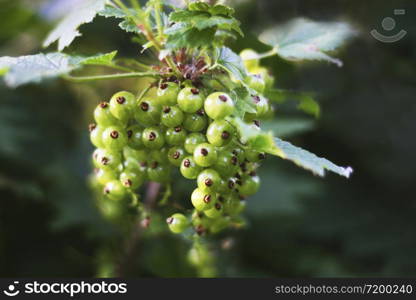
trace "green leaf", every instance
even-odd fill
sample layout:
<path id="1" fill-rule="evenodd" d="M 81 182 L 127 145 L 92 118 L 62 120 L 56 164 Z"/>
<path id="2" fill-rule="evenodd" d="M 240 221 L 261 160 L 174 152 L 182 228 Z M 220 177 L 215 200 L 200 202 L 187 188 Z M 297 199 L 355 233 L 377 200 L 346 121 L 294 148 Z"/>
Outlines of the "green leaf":
<path id="1" fill-rule="evenodd" d="M 200 47 L 207 47 L 211 46 L 215 35 L 215 29 L 210 28 L 202 30 L 199 30 L 195 28 L 180 27 L 181 25 L 176 23 L 173 27 L 177 24 L 179 28 L 175 28 L 176 32 L 173 31 L 172 27 L 167 30 L 166 33 L 169 33 L 166 45 L 167 48 L 171 49 L 175 49 L 187 47 L 195 48 Z"/>
<path id="2" fill-rule="evenodd" d="M 345 177 L 349 178 L 353 170 L 351 167 L 341 167 L 336 165 L 328 160 L 324 158 L 319 157 L 314 154 L 293 145 L 278 138 L 275 138 L 275 144 L 281 151 L 283 155 L 279 155 L 281 158 L 289 160 L 301 167 L 311 171 L 315 174 L 321 176 L 325 176 L 325 170 L 331 171 Z"/>
<path id="3" fill-rule="evenodd" d="M 302 97 L 298 106 L 298 108 L 306 113 L 314 116 L 317 118 L 319 118 L 320 114 L 320 108 L 319 104 L 311 97 L 309 96 L 305 96 L 303 97 Z"/>
<path id="4" fill-rule="evenodd" d="M 218 4 L 214 6 L 209 8 L 209 12 L 214 15 L 222 15 L 229 16 L 229 17 L 233 16 L 235 12 L 234 9 L 228 6 Z"/>
<path id="5" fill-rule="evenodd" d="M 235 113 L 237 117 L 243 118 L 246 112 L 247 113 L 256 113 L 256 107 L 254 102 L 253 101 L 248 89 L 245 87 L 239 87 L 231 91 L 231 97 L 232 97 L 234 101 L 236 106 Z"/>
<path id="6" fill-rule="evenodd" d="M 188 9 L 192 11 L 208 11 L 210 7 L 210 5 L 202 1 L 197 1 L 189 4 Z"/>
<path id="7" fill-rule="evenodd" d="M 125 19 L 125 20 L 120 23 L 119 22 L 119 27 L 125 31 L 128 32 L 136 33 L 140 34 L 141 33 L 140 29 L 139 29 L 134 21 L 130 19 Z"/>
<path id="8" fill-rule="evenodd" d="M 260 36 L 260 40 L 264 43 L 274 47 L 278 55 L 285 59 L 294 61 L 309 60 L 322 60 L 334 63 L 342 67 L 342 62 L 338 59 L 332 58 L 324 52 L 332 51 L 342 45 L 344 41 L 355 35 L 355 32 L 349 24 L 341 22 L 316 22 L 302 18 L 297 18 L 283 25 L 279 25 L 271 28 L 263 32 Z"/>
<path id="9" fill-rule="evenodd" d="M 121 9 L 114 7 L 110 6 L 106 6 L 104 9 L 98 12 L 98 15 L 102 16 L 106 18 L 112 17 L 117 18 L 123 18 L 127 17 L 126 13 Z M 132 10 L 132 13 L 134 13 L 134 10 Z"/>
<path id="10" fill-rule="evenodd" d="M 74 9 L 68 13 L 68 14 L 47 37 L 43 44 L 44 48 L 48 46 L 58 40 L 58 50 L 61 51 L 66 47 L 69 46 L 76 37 L 81 35 L 77 28 L 84 23 L 88 23 L 92 21 L 98 12 L 103 10 L 107 0 L 84 0 L 74 7 Z"/>
<path id="11" fill-rule="evenodd" d="M 116 55 L 117 55 L 117 51 L 115 51 L 105 54 L 101 54 L 94 56 L 85 58 L 81 58 L 80 62 L 79 63 L 83 65 L 92 65 L 109 66 L 113 64 L 113 60 Z"/>
<path id="12" fill-rule="evenodd" d="M 325 176 L 325 170 L 331 171 L 348 178 L 353 171 L 351 167 L 339 167 L 326 159 L 318 157 L 316 155 L 273 136 L 271 132 L 265 132 L 253 124 L 247 124 L 239 118 L 228 118 L 227 120 L 234 126 L 235 126 L 240 136 L 240 141 L 247 146 L 253 149 L 275 155 L 293 162 L 299 166 L 311 171 L 320 176 Z"/>
<path id="13" fill-rule="evenodd" d="M 230 49 L 226 47 L 223 47 L 215 49 L 216 64 L 227 71 L 231 74 L 238 80 L 243 81 L 246 76 L 247 78 L 247 72 L 242 61 L 241 57 L 235 53 Z"/>

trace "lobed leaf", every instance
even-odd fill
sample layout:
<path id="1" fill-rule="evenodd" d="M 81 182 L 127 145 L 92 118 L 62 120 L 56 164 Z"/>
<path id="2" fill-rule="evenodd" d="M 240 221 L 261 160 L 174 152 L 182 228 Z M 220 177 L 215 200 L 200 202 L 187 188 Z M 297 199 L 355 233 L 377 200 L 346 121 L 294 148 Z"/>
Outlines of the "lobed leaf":
<path id="1" fill-rule="evenodd" d="M 283 25 L 279 25 L 271 28 L 263 32 L 260 36 L 260 40 L 264 43 L 273 46 L 278 55 L 285 59 L 297 61 L 306 60 L 322 60 L 334 63 L 342 67 L 342 62 L 338 59 L 332 57 L 324 52 L 332 51 L 341 46 L 344 42 L 356 33 L 349 24 L 341 22 L 316 22 L 302 18 L 297 18 Z"/>
<path id="2" fill-rule="evenodd" d="M 246 76 L 247 78 L 247 71 L 244 66 L 244 65 L 240 56 L 227 47 L 216 48 L 215 51 L 216 64 L 234 76 L 238 80 L 243 81 Z"/>
<path id="3" fill-rule="evenodd" d="M 61 51 L 66 47 L 69 46 L 76 37 L 81 35 L 77 28 L 84 23 L 88 23 L 92 21 L 98 12 L 104 9 L 105 5 L 108 0 L 85 0 L 71 10 L 68 14 L 47 37 L 44 42 L 42 46 L 46 47 L 50 45 L 56 41 L 58 41 L 58 50 Z"/>

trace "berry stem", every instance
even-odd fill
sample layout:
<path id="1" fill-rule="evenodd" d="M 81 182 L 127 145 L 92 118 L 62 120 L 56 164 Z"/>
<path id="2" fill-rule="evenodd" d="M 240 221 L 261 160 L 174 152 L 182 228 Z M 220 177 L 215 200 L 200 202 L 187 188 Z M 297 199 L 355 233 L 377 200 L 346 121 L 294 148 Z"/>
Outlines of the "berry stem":
<path id="1" fill-rule="evenodd" d="M 103 80 L 115 79 L 122 78 L 130 78 L 151 77 L 156 78 L 159 76 L 157 73 L 149 72 L 133 72 L 129 73 L 125 73 L 113 74 L 106 75 L 86 76 L 76 76 L 66 75 L 62 77 L 70 81 L 78 83 L 94 81 Z"/>

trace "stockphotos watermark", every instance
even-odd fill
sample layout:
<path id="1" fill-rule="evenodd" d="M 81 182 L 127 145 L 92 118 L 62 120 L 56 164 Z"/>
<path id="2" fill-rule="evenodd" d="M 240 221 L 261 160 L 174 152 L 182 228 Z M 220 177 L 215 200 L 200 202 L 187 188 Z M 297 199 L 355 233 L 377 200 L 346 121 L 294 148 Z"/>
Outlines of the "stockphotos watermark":
<path id="1" fill-rule="evenodd" d="M 382 33 L 381 33 L 375 29 L 373 29 L 370 33 L 374 38 L 381 42 L 386 43 L 393 43 L 398 41 L 404 38 L 404 37 L 407 33 L 407 31 L 402 29 L 395 34 L 390 34 L 386 35 Z M 385 33 L 391 32 L 395 29 L 396 25 L 396 21 L 394 18 L 390 17 L 385 17 L 382 21 L 381 25 Z M 407 14 L 406 13 L 405 9 L 395 9 L 394 11 L 394 15 L 398 16 L 403 15 Z"/>
<path id="2" fill-rule="evenodd" d="M 7 288 L 3 290 L 4 295 L 12 297 L 22 294 L 30 295 L 33 294 L 53 294 L 68 295 L 72 297 L 79 294 L 89 295 L 96 294 L 127 294 L 127 283 L 109 283 L 104 281 L 92 283 L 83 281 L 67 283 L 49 282 L 41 282 L 36 280 L 19 284 L 19 281 L 15 281 L 7 286 Z"/>

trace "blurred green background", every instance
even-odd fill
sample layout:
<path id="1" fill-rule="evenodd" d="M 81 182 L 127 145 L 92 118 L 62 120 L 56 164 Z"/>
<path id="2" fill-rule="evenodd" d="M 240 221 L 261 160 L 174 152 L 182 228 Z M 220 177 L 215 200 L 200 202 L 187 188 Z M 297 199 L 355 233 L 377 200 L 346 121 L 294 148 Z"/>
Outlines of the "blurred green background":
<path id="1" fill-rule="evenodd" d="M 298 111 L 293 103 L 278 106 L 276 118 L 297 120 L 303 129 L 285 137 L 295 144 L 342 165 L 351 165 L 355 171 L 350 180 L 329 173 L 325 179 L 318 178 L 286 161 L 270 158 L 261 171 L 263 181 L 261 192 L 249 199 L 246 213 L 248 228 L 238 231 L 228 231 L 213 239 L 220 276 L 235 277 L 258 276 L 294 277 L 337 276 L 416 276 L 416 184 L 416 141 L 414 134 L 416 127 L 416 49 L 416 5 L 415 1 L 277 0 L 240 1 L 232 1 L 247 36 L 230 46 L 237 51 L 249 47 L 261 51 L 269 49 L 257 41 L 258 33 L 268 26 L 299 16 L 320 20 L 346 19 L 360 29 L 361 35 L 335 55 L 344 61 L 343 69 L 324 63 L 291 64 L 275 57 L 263 60 L 263 65 L 272 68 L 278 88 L 314 92 L 321 107 L 321 117 L 317 119 Z M 140 83 L 134 80 L 115 81 L 76 85 L 58 80 L 11 90 L 0 84 L 0 277 L 58 276 L 73 277 L 111 274 L 110 270 L 126 250 L 125 241 L 130 234 L 123 225 L 107 221 L 99 212 L 86 179 L 91 171 L 90 156 L 93 149 L 89 142 L 87 126 L 91 121 L 94 105 L 121 89 L 137 90 Z M 47 1 L 0 0 L 0 55 L 18 56 L 42 51 L 41 42 L 70 1 L 55 0 Z M 141 235 L 137 248 L 128 257 L 129 268 L 122 275 L 154 277 L 187 277 L 197 275 L 185 258 L 189 246 L 187 242 L 157 227 L 157 218 L 149 230 Z M 131 42 L 132 36 L 118 29 L 117 21 L 98 17 L 94 23 L 82 27 L 83 36 L 75 41 L 67 51 L 83 54 L 105 53 L 117 49 L 120 56 L 136 57 L 140 46 Z M 404 29 L 409 33 L 403 40 L 392 44 L 382 44 L 368 34 L 373 27 L 382 32 L 381 19 L 392 15 L 395 8 L 406 9 L 406 15 L 396 17 L 397 30 Z M 179 177 L 173 201 L 183 201 L 189 191 L 186 181 Z"/>

